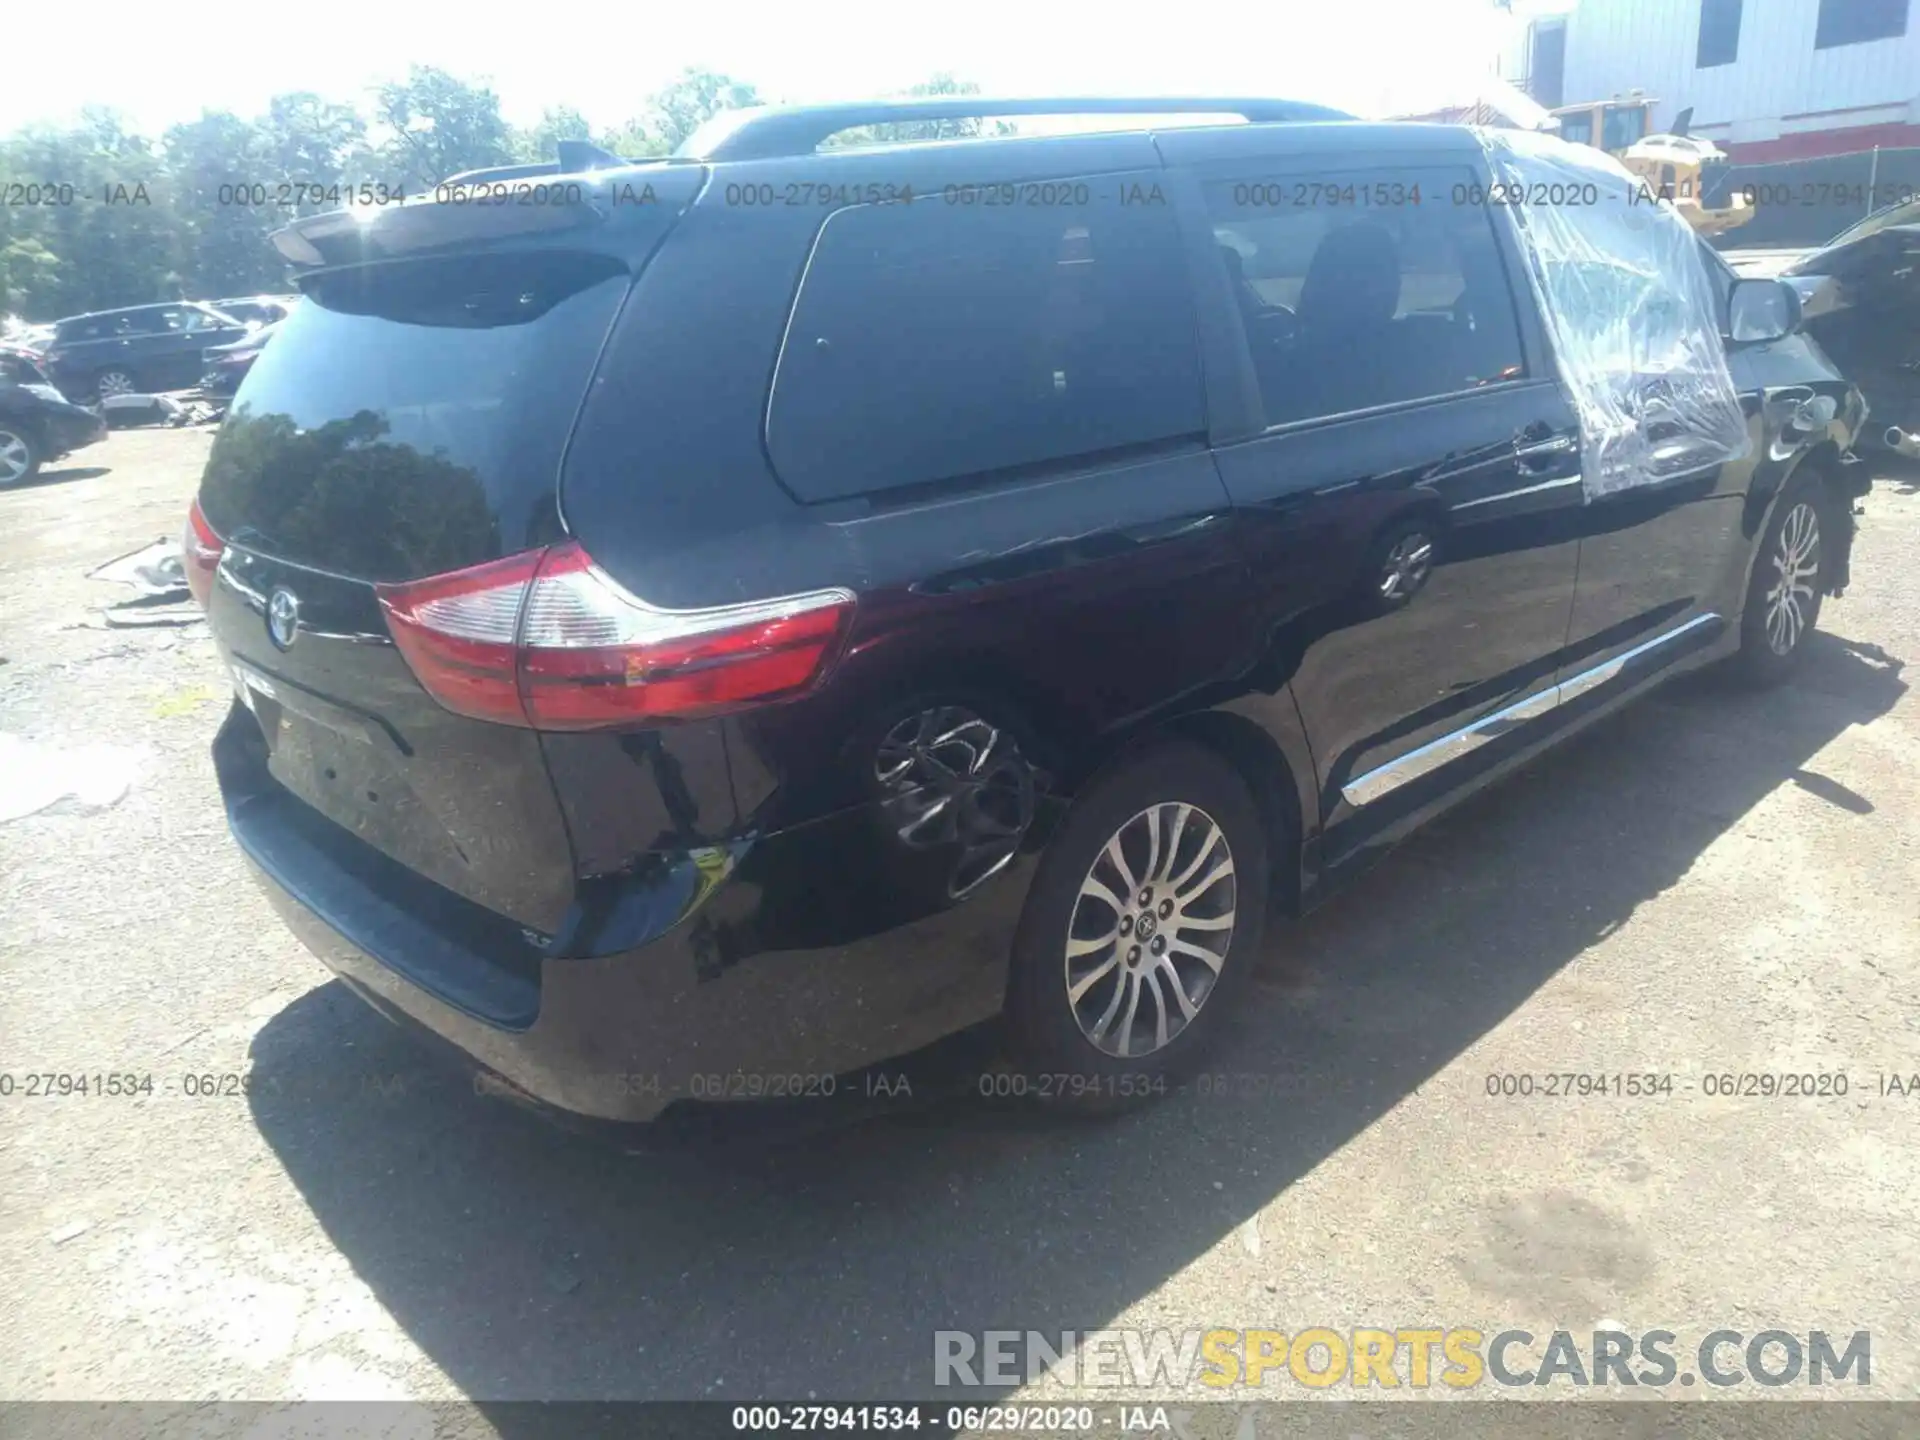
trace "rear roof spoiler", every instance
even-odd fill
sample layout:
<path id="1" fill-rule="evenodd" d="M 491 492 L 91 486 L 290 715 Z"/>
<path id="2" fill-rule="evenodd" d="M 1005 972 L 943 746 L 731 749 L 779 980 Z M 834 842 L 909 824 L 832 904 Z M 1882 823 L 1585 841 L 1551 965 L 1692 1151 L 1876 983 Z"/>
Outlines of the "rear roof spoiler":
<path id="1" fill-rule="evenodd" d="M 358 207 L 302 218 L 269 236 L 276 250 L 293 265 L 308 268 L 390 258 L 475 240 L 493 240 L 534 233 L 548 233 L 593 226 L 604 217 L 585 195 L 580 201 L 517 205 L 479 201 L 445 202 L 425 197 L 386 207 Z"/>
<path id="2" fill-rule="evenodd" d="M 762 106 L 720 112 L 689 136 L 675 152 L 675 158 L 714 161 L 779 158 L 813 153 L 822 142 L 843 131 L 873 124 L 1020 116 L 1185 114 L 1237 116 L 1250 123 L 1355 120 L 1353 115 L 1327 107 L 1279 98 L 1213 97 L 986 98 L 975 96 L 943 96 L 916 99 L 813 106 Z"/>
<path id="3" fill-rule="evenodd" d="M 559 174 L 577 174 L 613 168 L 623 168 L 654 163 L 663 158 L 634 159 L 624 158 L 588 141 L 562 139 L 556 145 L 557 160 L 479 168 L 452 175 L 442 183 L 447 185 L 497 182 Z"/>

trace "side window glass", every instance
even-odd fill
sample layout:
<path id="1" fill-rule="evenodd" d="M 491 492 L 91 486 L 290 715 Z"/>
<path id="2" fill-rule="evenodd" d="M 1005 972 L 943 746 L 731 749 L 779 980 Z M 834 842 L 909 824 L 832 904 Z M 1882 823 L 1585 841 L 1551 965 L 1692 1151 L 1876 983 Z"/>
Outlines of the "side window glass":
<path id="1" fill-rule="evenodd" d="M 1483 186 L 1472 189 L 1465 172 L 1381 173 L 1305 182 L 1276 175 L 1210 182 L 1204 188 L 1217 246 L 1240 308 L 1269 426 L 1458 392 L 1522 377 L 1525 373 L 1514 305 L 1487 212 Z"/>
<path id="2" fill-rule="evenodd" d="M 768 405 L 768 450 L 781 480 L 804 500 L 820 500 L 1035 464 L 1204 432 L 1204 403 L 1188 283 L 1172 209 L 1159 177 L 1106 176 L 1034 185 L 969 187 L 910 203 L 851 207 L 828 217 L 794 306 Z"/>

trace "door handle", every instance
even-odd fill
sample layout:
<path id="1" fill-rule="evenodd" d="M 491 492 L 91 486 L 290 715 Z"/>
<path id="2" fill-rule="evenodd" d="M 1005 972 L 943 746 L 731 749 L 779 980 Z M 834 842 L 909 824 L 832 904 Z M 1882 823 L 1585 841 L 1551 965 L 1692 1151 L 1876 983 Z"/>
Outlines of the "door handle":
<path id="1" fill-rule="evenodd" d="M 1528 473 L 1538 473 L 1549 469 L 1569 456 L 1577 456 L 1579 445 L 1578 437 L 1568 434 L 1560 434 L 1541 439 L 1527 439 L 1522 436 L 1515 436 L 1514 457 L 1520 469 Z"/>

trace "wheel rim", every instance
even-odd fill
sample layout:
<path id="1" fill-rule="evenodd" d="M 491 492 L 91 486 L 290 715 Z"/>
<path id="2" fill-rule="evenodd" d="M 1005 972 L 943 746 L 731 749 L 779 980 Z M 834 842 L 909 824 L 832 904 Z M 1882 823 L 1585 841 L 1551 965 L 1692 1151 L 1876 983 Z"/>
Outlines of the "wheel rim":
<path id="1" fill-rule="evenodd" d="M 98 391 L 103 397 L 133 393 L 134 387 L 131 377 L 123 372 L 109 371 L 98 378 Z"/>
<path id="2" fill-rule="evenodd" d="M 950 849 L 955 857 L 948 879 L 948 897 L 961 899 L 1010 863 L 1033 816 L 1033 786 L 1028 767 L 1014 738 L 967 709 L 945 705 L 902 719 L 883 738 L 875 757 L 874 776 L 886 797 L 885 808 L 900 841 L 910 850 Z"/>
<path id="3" fill-rule="evenodd" d="M 1819 567 L 1820 533 L 1817 513 L 1811 504 L 1802 500 L 1790 510 L 1781 527 L 1770 561 L 1775 578 L 1767 594 L 1766 624 L 1768 644 L 1776 655 L 1792 653 L 1809 626 L 1815 596 L 1814 583 Z"/>
<path id="4" fill-rule="evenodd" d="M 1237 897 L 1233 856 L 1223 831 L 1208 813 L 1190 804 L 1168 802 L 1142 809 L 1111 836 L 1084 877 L 1070 918 L 1064 954 L 1064 975 L 1068 1001 L 1082 1035 L 1101 1052 L 1122 1059 L 1138 1059 L 1163 1049 L 1192 1023 L 1217 983 L 1232 941 Z"/>
<path id="5" fill-rule="evenodd" d="M 1417 533 L 1402 538 L 1390 551 L 1383 568 L 1379 586 L 1381 597 L 1388 600 L 1401 599 L 1411 595 L 1423 582 L 1431 563 L 1432 545 L 1426 535 Z"/>
<path id="6" fill-rule="evenodd" d="M 30 463 L 30 455 L 25 439 L 9 431 L 0 430 L 0 483 L 11 483 L 24 477 Z"/>

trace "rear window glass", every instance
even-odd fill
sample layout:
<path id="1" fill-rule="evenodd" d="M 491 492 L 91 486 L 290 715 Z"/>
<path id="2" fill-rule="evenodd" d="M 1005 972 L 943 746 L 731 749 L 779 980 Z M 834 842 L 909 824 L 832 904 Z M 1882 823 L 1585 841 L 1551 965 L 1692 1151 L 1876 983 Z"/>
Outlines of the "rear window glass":
<path id="1" fill-rule="evenodd" d="M 833 214 L 822 230 L 794 308 L 768 407 L 768 450 L 781 479 L 802 499 L 820 500 L 1059 460 L 1201 432 L 1204 410 L 1190 301 L 1172 208 L 1155 187 L 1159 175 L 960 189 L 907 204 L 858 206 Z"/>
<path id="2" fill-rule="evenodd" d="M 397 263 L 321 277 L 278 330 L 243 382 L 209 459 L 201 500 L 211 524 L 225 536 L 299 563 L 375 580 L 412 578 L 470 564 L 535 544 L 534 529 L 551 510 L 560 455 L 605 335 L 627 287 L 626 271 L 608 257 L 548 252 Z"/>

